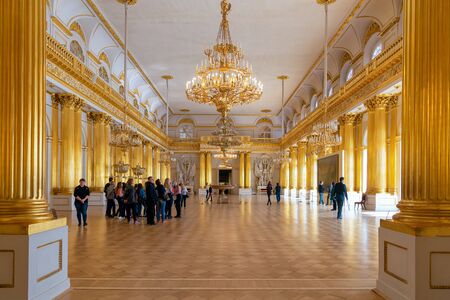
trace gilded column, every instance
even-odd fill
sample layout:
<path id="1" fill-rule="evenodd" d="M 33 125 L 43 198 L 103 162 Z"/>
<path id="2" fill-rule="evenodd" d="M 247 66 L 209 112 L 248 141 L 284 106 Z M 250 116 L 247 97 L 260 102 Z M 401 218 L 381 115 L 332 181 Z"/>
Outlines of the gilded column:
<path id="1" fill-rule="evenodd" d="M 144 157 L 144 167 L 146 168 L 146 172 L 147 176 L 145 177 L 152 176 L 154 177 L 153 170 L 153 149 L 151 144 L 147 141 L 145 141 L 144 144 L 144 152 L 145 150 Z"/>
<path id="2" fill-rule="evenodd" d="M 160 150 L 159 148 L 155 146 L 153 149 L 154 156 L 153 161 L 153 169 L 155 181 L 156 179 L 165 180 L 161 178 L 160 159 Z"/>
<path id="3" fill-rule="evenodd" d="M 281 162 L 280 165 L 280 184 L 283 189 L 286 188 L 285 179 L 285 162 Z"/>
<path id="4" fill-rule="evenodd" d="M 344 168 L 343 172 L 348 192 L 355 190 L 355 150 L 354 123 L 357 115 L 351 113 L 342 116 L 339 118 L 339 122 L 342 129 L 343 135 L 343 140 L 342 147 L 344 152 L 343 159 L 344 164 Z"/>
<path id="5" fill-rule="evenodd" d="M 206 181 L 206 165 L 205 161 L 206 161 L 205 153 L 203 152 L 200 153 L 199 162 L 199 184 L 200 188 L 204 188 L 206 184 L 205 179 Z"/>
<path id="6" fill-rule="evenodd" d="M 394 216 L 394 220 L 416 226 L 450 226 L 450 220 L 450 80 L 449 76 L 450 64 L 450 28 L 448 21 L 450 17 L 450 8 L 447 0 L 412 0 L 405 2 L 404 23 L 405 36 L 404 47 L 404 70 L 402 108 L 402 132 L 401 136 L 402 150 L 402 199 L 398 206 L 401 212 Z"/>
<path id="7" fill-rule="evenodd" d="M 164 182 L 166 178 L 168 178 L 167 170 L 167 166 L 165 162 L 160 162 L 160 176 L 162 181 Z"/>
<path id="8" fill-rule="evenodd" d="M 251 178 L 252 173 L 251 166 L 251 154 L 252 153 L 249 152 L 245 153 L 245 188 L 250 188 L 252 187 L 251 184 L 252 183 Z"/>
<path id="9" fill-rule="evenodd" d="M 83 105 L 83 101 L 78 97 L 72 94 L 55 94 L 54 96 L 56 101 L 61 105 L 61 140 L 60 163 L 60 188 L 59 192 L 65 194 L 70 194 L 78 183 L 79 179 L 81 178 L 82 158 L 81 123 L 81 109 Z"/>
<path id="10" fill-rule="evenodd" d="M 88 115 L 88 120 L 92 121 L 93 125 L 93 154 L 92 159 L 94 167 L 93 178 L 90 179 L 93 192 L 94 191 L 101 192 L 103 191 L 103 187 L 107 181 L 109 176 L 109 138 L 108 140 L 109 125 L 112 118 L 103 113 L 97 112 L 89 112 Z"/>
<path id="11" fill-rule="evenodd" d="M 357 192 L 362 192 L 362 169 L 363 149 L 364 151 L 363 142 L 363 138 L 362 121 L 363 115 L 362 113 L 355 115 L 355 132 L 356 136 L 355 141 L 355 170 L 354 174 L 355 178 L 355 183 L 354 190 Z"/>
<path id="12" fill-rule="evenodd" d="M 297 143 L 297 185 L 298 189 L 306 190 L 306 147 L 307 143 L 302 141 Z"/>
<path id="13" fill-rule="evenodd" d="M 285 188 L 288 189 L 289 189 L 290 185 L 290 174 L 289 161 L 288 156 L 286 160 L 283 164 L 284 164 L 283 171 L 285 172 L 283 173 Z"/>
<path id="14" fill-rule="evenodd" d="M 289 178 L 290 185 L 290 189 L 297 189 L 297 164 L 297 147 L 292 147 L 291 146 L 290 151 L 289 171 L 290 179 Z"/>
<path id="15" fill-rule="evenodd" d="M 239 155 L 239 187 L 241 188 L 245 188 L 245 154 L 244 152 L 240 152 Z"/>
<path id="16" fill-rule="evenodd" d="M 317 184 L 317 155 L 310 146 L 311 145 L 308 145 L 307 152 L 307 168 L 306 189 L 309 190 L 316 190 Z"/>
<path id="17" fill-rule="evenodd" d="M 379 95 L 368 100 L 365 104 L 368 111 L 368 135 L 367 152 L 368 158 L 367 167 L 368 171 L 367 178 L 368 183 L 367 188 L 367 193 L 372 195 L 374 194 L 386 192 L 387 162 L 386 158 L 387 156 L 387 149 L 386 145 L 387 139 L 387 118 L 386 109 L 392 97 L 397 97 L 395 96 L 387 96 Z"/>
<path id="18" fill-rule="evenodd" d="M 59 190 L 59 181 L 60 177 L 59 172 L 59 148 L 60 140 L 59 142 L 60 137 L 59 132 L 59 104 L 52 96 L 52 147 L 51 151 L 52 155 L 52 176 L 51 180 L 53 193 L 57 193 Z"/>
<path id="19" fill-rule="evenodd" d="M 45 198 L 46 161 L 45 154 L 46 135 L 45 124 L 46 120 L 45 79 L 45 1 L 25 0 L 1 1 L 0 8 L 0 39 L 1 43 L 0 52 L 0 81 L 2 96 L 2 101 L 0 135 L 1 139 L 0 148 L 2 162 L 0 166 L 0 175 L 2 182 L 0 189 L 0 224 L 28 224 L 46 221 L 53 218 L 48 209 L 48 204 Z"/>
<path id="20" fill-rule="evenodd" d="M 387 183 L 387 192 L 393 194 L 397 194 L 397 152 L 399 145 L 397 140 L 398 134 L 397 118 L 398 110 L 398 97 L 392 97 L 389 106 L 390 125 L 389 130 L 389 147 L 388 152 Z"/>
<path id="21" fill-rule="evenodd" d="M 166 163 L 167 177 L 171 179 L 172 179 L 171 172 L 171 164 L 170 159 L 169 157 L 169 162 Z"/>
<path id="22" fill-rule="evenodd" d="M 206 180 L 208 184 L 212 184 L 212 156 L 211 152 L 207 152 L 206 155 Z"/>

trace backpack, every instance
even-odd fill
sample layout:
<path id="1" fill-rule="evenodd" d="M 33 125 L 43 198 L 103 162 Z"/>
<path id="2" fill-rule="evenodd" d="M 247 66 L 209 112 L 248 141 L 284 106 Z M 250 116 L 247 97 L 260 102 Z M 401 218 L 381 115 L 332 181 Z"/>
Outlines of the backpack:
<path id="1" fill-rule="evenodd" d="M 106 199 L 114 199 L 115 197 L 115 186 L 112 184 L 108 184 L 106 188 L 105 187 L 105 191 Z"/>

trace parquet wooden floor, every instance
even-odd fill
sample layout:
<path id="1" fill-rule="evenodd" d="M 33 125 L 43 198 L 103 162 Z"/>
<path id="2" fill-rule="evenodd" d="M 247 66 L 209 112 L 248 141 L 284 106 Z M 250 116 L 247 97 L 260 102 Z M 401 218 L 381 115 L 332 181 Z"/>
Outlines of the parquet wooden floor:
<path id="1" fill-rule="evenodd" d="M 331 212 L 329 207 L 313 206 L 286 198 L 280 205 L 265 206 L 265 196 L 255 196 L 244 198 L 232 196 L 228 204 L 202 204 L 197 198 L 191 197 L 181 219 L 173 219 L 156 226 L 130 225 L 114 220 L 105 219 L 103 208 L 90 206 L 88 213 L 88 228 L 78 228 L 75 214 L 67 214 L 69 225 L 69 275 L 73 289 L 58 298 L 63 300 L 116 299 L 380 299 L 370 290 L 375 287 L 378 266 L 377 233 L 379 218 L 350 209 L 346 210 L 342 221 L 337 221 L 335 212 Z"/>

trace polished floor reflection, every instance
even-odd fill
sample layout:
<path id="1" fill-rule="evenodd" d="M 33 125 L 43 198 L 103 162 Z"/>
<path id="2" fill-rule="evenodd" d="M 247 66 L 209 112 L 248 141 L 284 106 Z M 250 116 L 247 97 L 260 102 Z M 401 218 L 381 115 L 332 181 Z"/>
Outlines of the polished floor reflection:
<path id="1" fill-rule="evenodd" d="M 380 217 L 346 208 L 343 221 L 339 221 L 329 207 L 318 207 L 288 199 L 268 207 L 264 196 L 241 198 L 233 195 L 226 204 L 202 204 L 198 199 L 191 197 L 181 219 L 173 219 L 156 226 L 123 224 L 116 220 L 105 219 L 103 208 L 89 207 L 88 228 L 79 228 L 74 215 L 68 214 L 69 228 L 69 275 L 73 288 L 60 299 L 184 299 L 379 299 L 371 290 L 375 285 L 378 259 L 377 228 Z"/>

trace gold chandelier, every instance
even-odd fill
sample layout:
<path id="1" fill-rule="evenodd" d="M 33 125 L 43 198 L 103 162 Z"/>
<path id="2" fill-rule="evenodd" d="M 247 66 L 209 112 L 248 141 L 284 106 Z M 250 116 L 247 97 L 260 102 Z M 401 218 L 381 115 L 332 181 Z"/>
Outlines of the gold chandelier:
<path id="1" fill-rule="evenodd" d="M 215 105 L 217 110 L 222 116 L 226 116 L 233 106 L 247 104 L 260 99 L 263 91 L 263 84 L 252 76 L 252 67 L 244 59 L 244 55 L 241 48 L 233 44 L 230 34 L 228 21 L 227 17 L 231 9 L 231 4 L 226 0 L 221 0 L 221 7 L 222 19 L 217 38 L 216 43 L 213 47 L 205 50 L 204 52 L 207 57 L 196 70 L 194 78 L 186 83 L 186 94 L 188 99 L 192 101 L 204 104 Z"/>
<path id="2" fill-rule="evenodd" d="M 340 145 L 341 141 L 338 130 L 338 125 L 334 122 L 325 122 L 321 123 L 318 123 L 313 126 L 312 134 L 308 137 L 308 141 L 316 153 L 321 153 L 319 152 L 325 151 L 325 152 L 329 149 L 334 146 Z"/>

